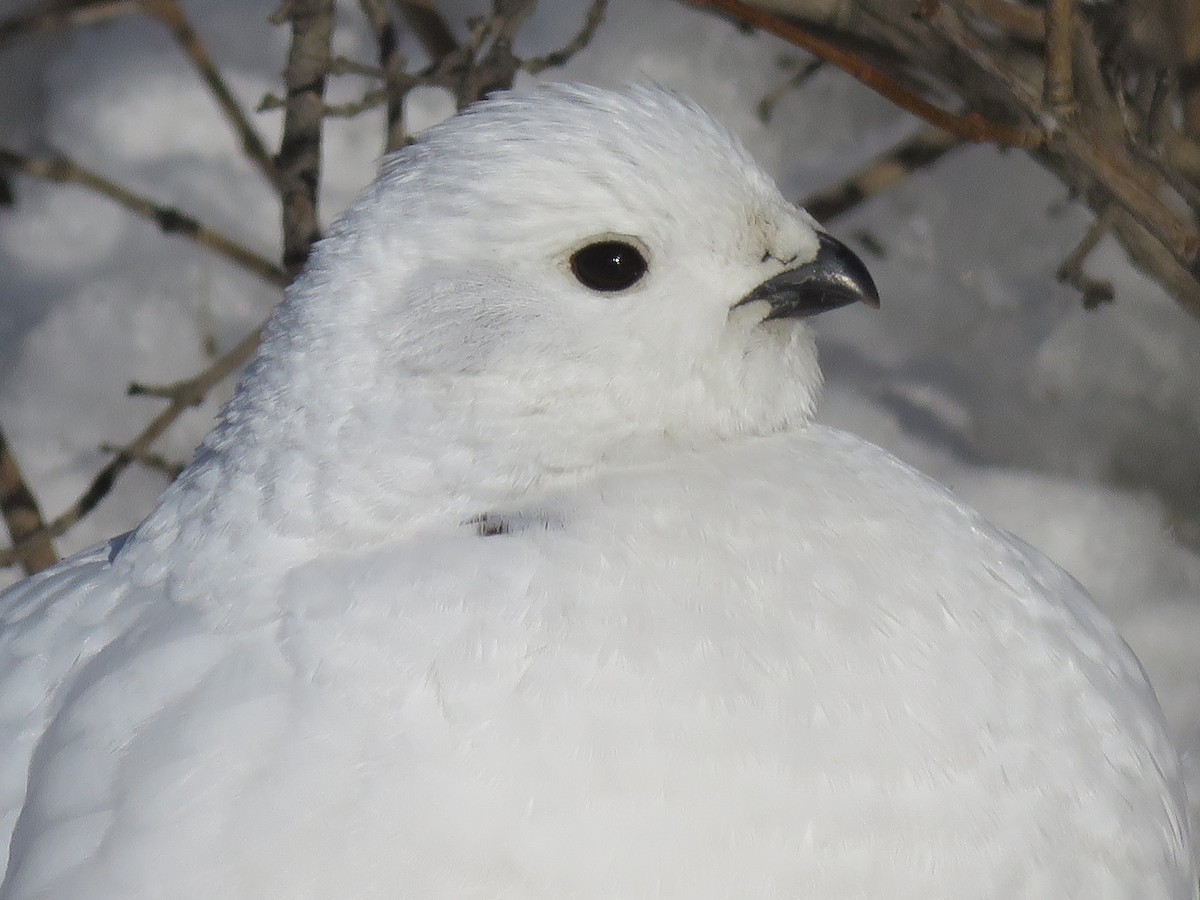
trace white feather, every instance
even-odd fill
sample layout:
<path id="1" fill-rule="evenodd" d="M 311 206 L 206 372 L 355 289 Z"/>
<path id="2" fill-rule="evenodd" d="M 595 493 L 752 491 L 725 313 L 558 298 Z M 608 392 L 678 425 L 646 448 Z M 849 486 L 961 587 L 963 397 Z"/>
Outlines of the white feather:
<path id="1" fill-rule="evenodd" d="M 268 898 L 596 900 L 975 898 L 1195 898 L 1196 874 L 1178 765 L 1152 691 L 1132 654 L 1077 584 L 1043 557 L 987 524 L 939 487 L 858 438 L 808 424 L 821 382 L 807 326 L 734 304 L 788 261 L 816 256 L 814 222 L 785 201 L 727 133 L 687 102 L 657 90 L 558 87 L 483 102 L 399 154 L 323 243 L 275 316 L 262 350 L 200 454 L 138 530 L 15 587 L 0 597 L 0 808 L 10 842 L 2 900 L 264 900 Z M 647 249 L 649 275 L 627 292 L 597 295 L 575 281 L 566 260 L 586 241 L 622 234 Z M 479 516 L 505 525 L 482 537 Z"/>

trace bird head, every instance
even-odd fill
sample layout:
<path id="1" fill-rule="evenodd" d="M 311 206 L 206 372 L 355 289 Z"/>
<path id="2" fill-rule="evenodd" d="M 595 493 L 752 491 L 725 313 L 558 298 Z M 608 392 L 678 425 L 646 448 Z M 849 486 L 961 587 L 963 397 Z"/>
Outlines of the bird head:
<path id="1" fill-rule="evenodd" d="M 335 422 L 337 435 L 384 454 L 404 454 L 415 437 L 427 443 L 432 454 L 484 457 L 519 481 L 688 446 L 802 426 L 810 417 L 822 382 L 807 316 L 856 301 L 878 305 L 876 290 L 862 262 L 786 199 L 731 134 L 691 102 L 658 88 L 632 87 L 616 92 L 575 85 L 551 85 L 526 94 L 500 93 L 434 128 L 386 161 L 384 170 L 323 241 L 277 314 L 245 393 L 264 380 L 273 403 L 290 392 L 310 409 L 323 401 L 337 407 L 305 418 Z"/>

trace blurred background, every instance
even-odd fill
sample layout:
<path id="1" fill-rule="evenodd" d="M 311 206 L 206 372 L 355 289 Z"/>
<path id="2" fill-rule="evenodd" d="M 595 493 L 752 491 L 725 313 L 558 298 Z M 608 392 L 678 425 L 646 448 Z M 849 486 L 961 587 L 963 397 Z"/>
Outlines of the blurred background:
<path id="1" fill-rule="evenodd" d="M 0 569 L 0 587 L 48 561 L 135 526 L 203 435 L 233 384 L 222 372 L 235 368 L 315 232 L 325 228 L 377 170 L 381 155 L 480 93 L 512 81 L 518 90 L 540 79 L 655 83 L 689 94 L 737 132 L 790 198 L 808 200 L 869 265 L 884 297 L 882 310 L 846 309 L 818 322 L 827 389 L 819 418 L 889 448 L 1064 565 L 1110 613 L 1147 666 L 1193 773 L 1200 773 L 1200 312 L 1187 259 L 1197 206 L 1189 99 L 1200 71 L 1183 39 L 1199 5 L 1190 0 L 1047 6 L 1005 0 L 935 3 L 763 0 L 773 22 L 799 27 L 910 93 L 960 115 L 977 111 L 995 127 L 975 143 L 942 134 L 823 58 L 747 22 L 734 3 L 703 8 L 672 0 L 339 1 L 297 0 L 280 8 L 254 0 L 0 0 L 0 425 L 7 450 L 0 471 L 7 526 L 26 536 Z M 1068 97 L 1050 95 L 1052 15 L 1065 11 L 1076 42 L 1067 46 Z M 321 42 L 321 6 L 333 23 L 314 77 L 300 38 Z M 171 412 L 153 439 L 137 440 L 165 409 Z M 1171 215 L 1180 241 L 1154 241 Z M 57 519 L 63 533 L 47 540 L 38 530 Z M 318 110 L 306 126 L 303 92 Z"/>

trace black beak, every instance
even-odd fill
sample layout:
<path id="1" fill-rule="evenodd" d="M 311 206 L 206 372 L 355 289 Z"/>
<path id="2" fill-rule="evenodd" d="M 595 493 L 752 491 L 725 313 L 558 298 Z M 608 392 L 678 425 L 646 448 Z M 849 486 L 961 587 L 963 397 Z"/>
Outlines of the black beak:
<path id="1" fill-rule="evenodd" d="M 781 273 L 762 283 L 734 306 L 740 306 L 761 300 L 770 304 L 770 311 L 763 321 L 788 317 L 801 318 L 832 310 L 858 301 L 875 308 L 881 306 L 878 291 L 864 263 L 844 244 L 825 233 L 818 232 L 819 252 L 813 261 Z"/>

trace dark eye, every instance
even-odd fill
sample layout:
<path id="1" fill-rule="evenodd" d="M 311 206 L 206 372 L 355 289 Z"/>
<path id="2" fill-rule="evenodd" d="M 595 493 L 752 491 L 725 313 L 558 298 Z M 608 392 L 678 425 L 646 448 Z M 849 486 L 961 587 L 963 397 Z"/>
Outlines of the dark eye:
<path id="1" fill-rule="evenodd" d="M 624 290 L 632 286 L 644 276 L 648 268 L 647 262 L 641 251 L 630 244 L 619 240 L 604 240 L 586 246 L 576 252 L 570 259 L 571 270 L 579 282 L 591 289 L 603 292 L 614 292 Z"/>

